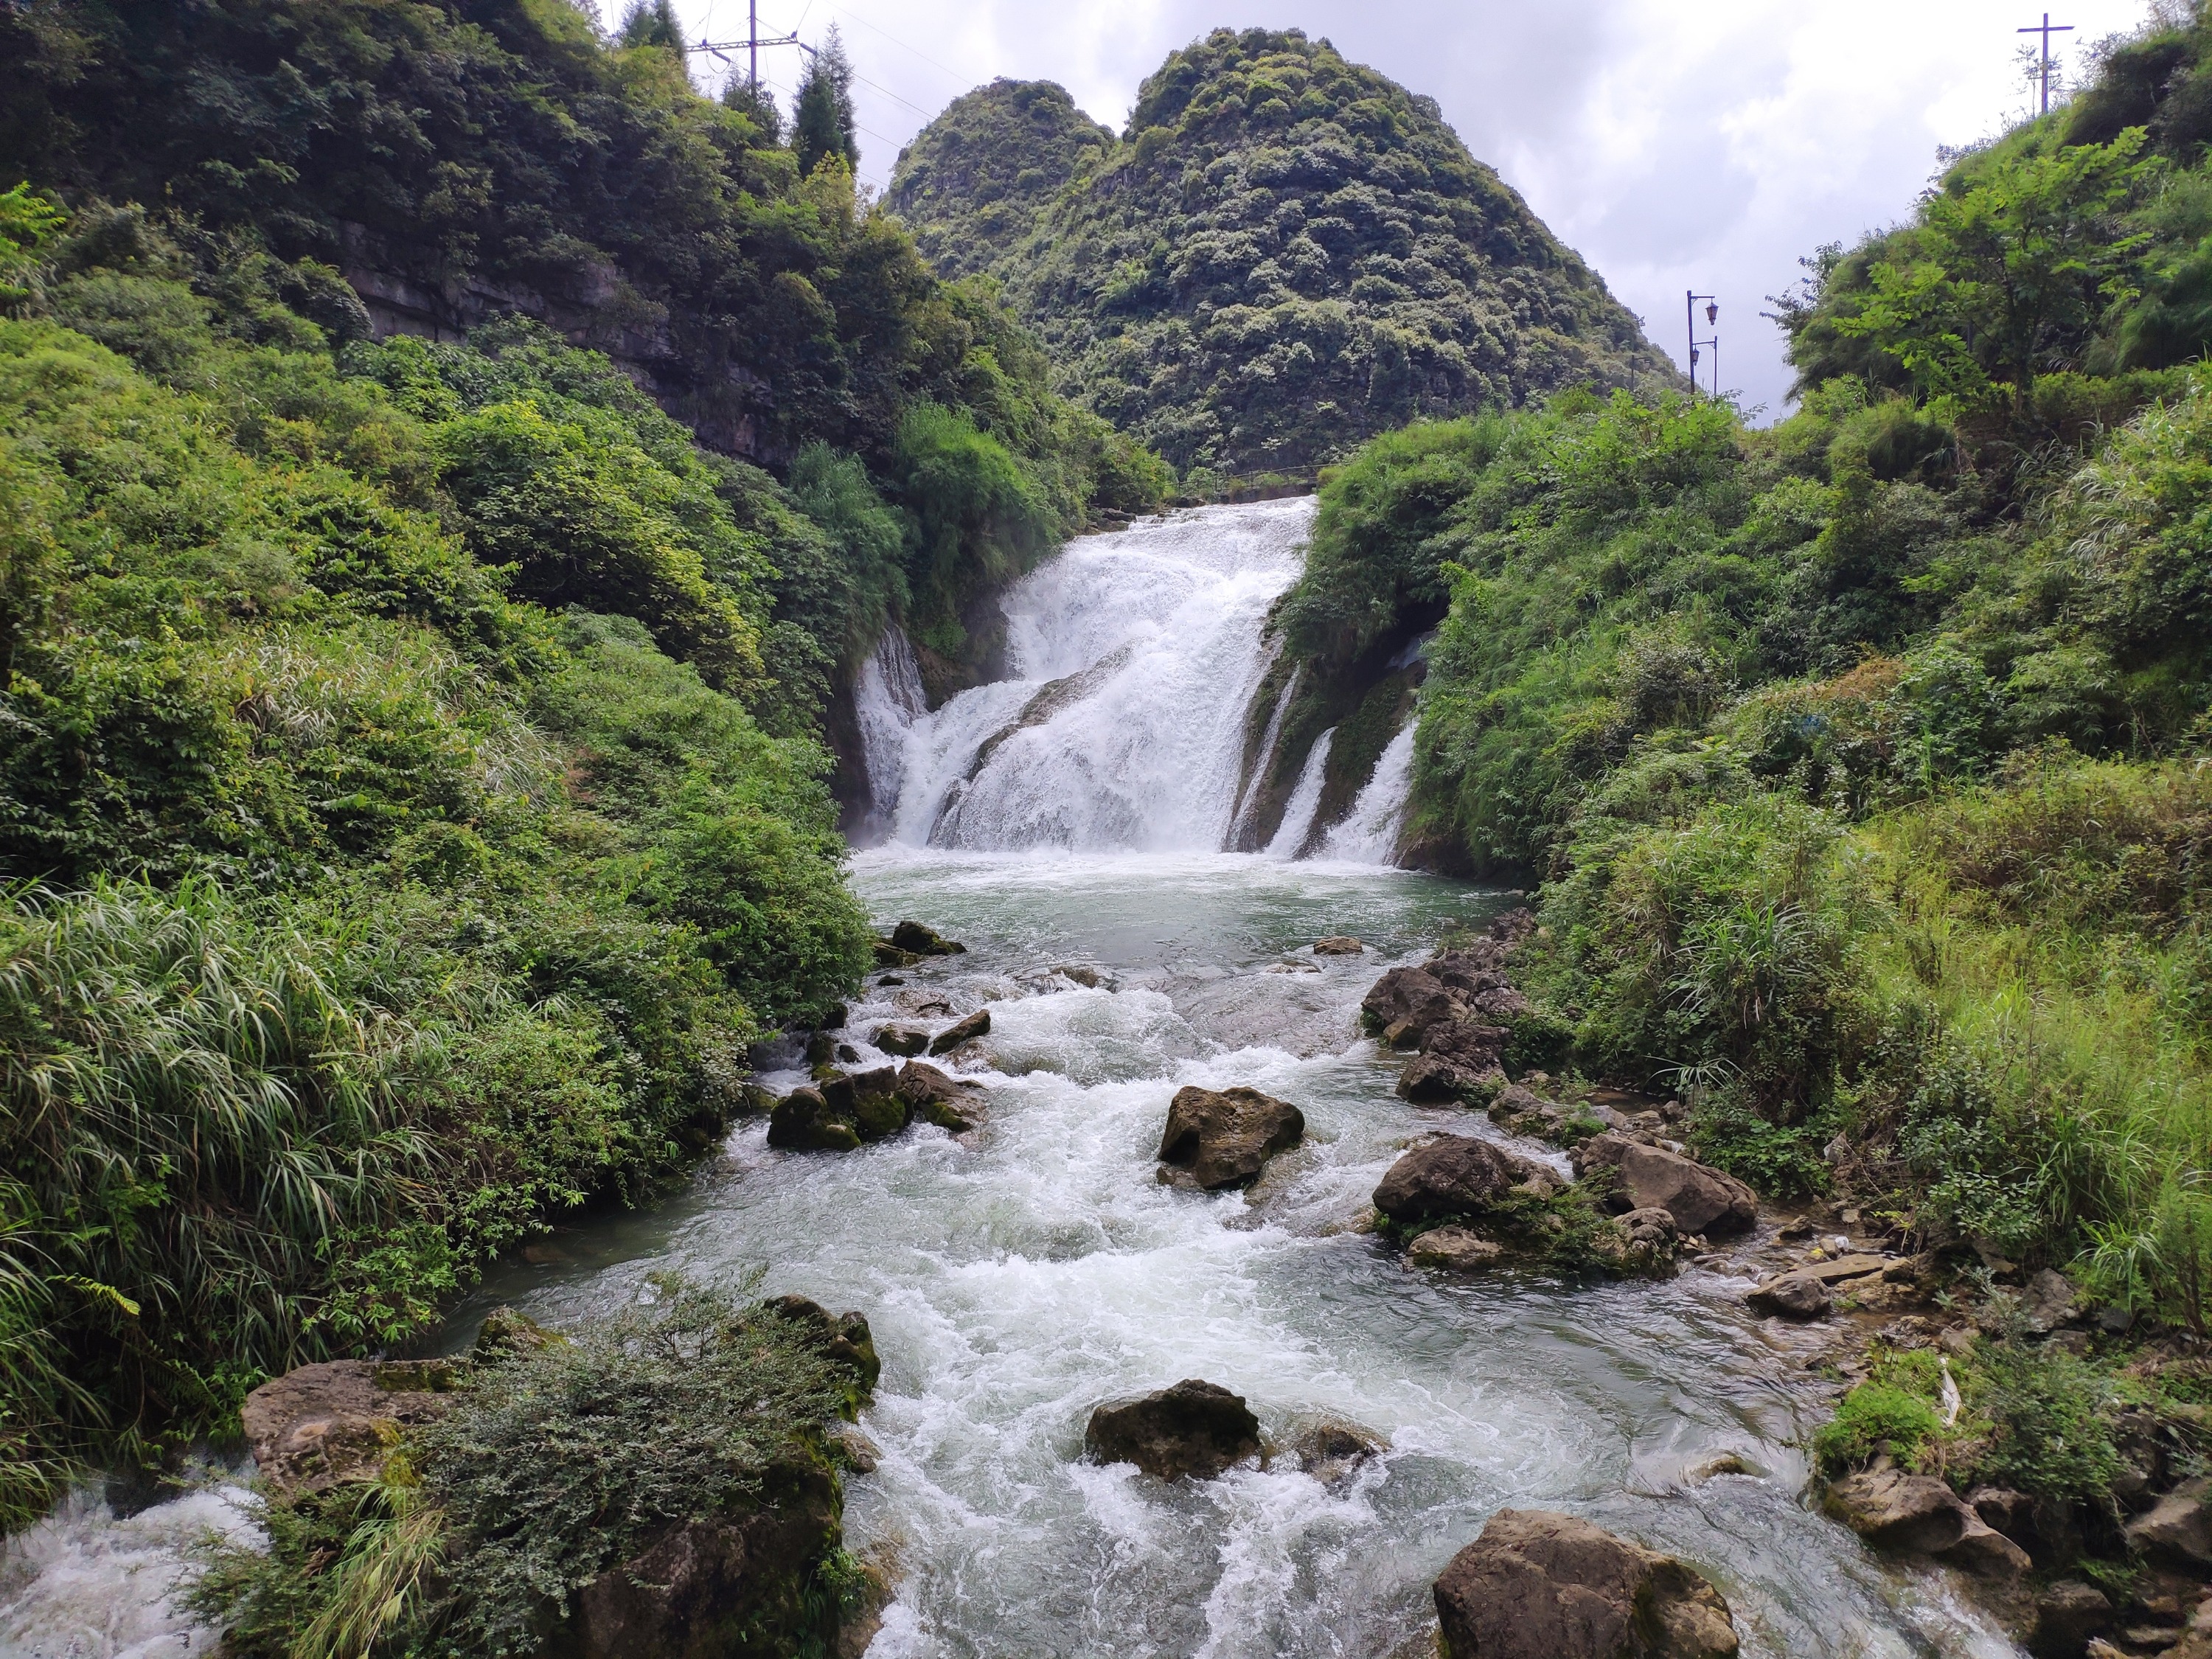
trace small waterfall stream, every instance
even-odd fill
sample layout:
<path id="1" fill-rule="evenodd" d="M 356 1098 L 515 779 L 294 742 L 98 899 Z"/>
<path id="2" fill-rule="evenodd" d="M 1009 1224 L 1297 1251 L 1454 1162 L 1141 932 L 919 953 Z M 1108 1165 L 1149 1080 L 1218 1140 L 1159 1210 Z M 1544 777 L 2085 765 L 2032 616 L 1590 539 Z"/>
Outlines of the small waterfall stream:
<path id="1" fill-rule="evenodd" d="M 1076 540 L 1006 594 L 1009 678 L 962 692 L 933 713 L 923 708 L 910 650 L 895 630 L 860 677 L 855 693 L 872 792 L 890 842 L 970 850 L 1217 851 L 1227 844 L 1256 799 L 1297 682 L 1284 688 L 1272 713 L 1255 777 L 1243 779 L 1247 714 L 1276 648 L 1262 634 L 1267 610 L 1300 573 L 1314 503 L 1306 498 L 1188 512 Z M 1309 840 L 1320 771 L 1309 761 L 1314 781 L 1294 848 Z"/>

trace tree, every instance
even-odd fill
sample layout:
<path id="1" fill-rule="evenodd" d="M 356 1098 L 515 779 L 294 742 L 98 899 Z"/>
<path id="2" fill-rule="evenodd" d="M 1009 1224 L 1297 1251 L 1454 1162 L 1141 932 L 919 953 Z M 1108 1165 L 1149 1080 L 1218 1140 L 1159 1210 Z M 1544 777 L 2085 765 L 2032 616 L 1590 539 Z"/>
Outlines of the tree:
<path id="1" fill-rule="evenodd" d="M 626 47 L 653 46 L 680 52 L 684 46 L 680 21 L 675 12 L 672 0 L 635 0 L 625 15 L 620 33 L 621 44 Z"/>
<path id="2" fill-rule="evenodd" d="M 792 141 L 802 175 L 810 174 L 823 160 L 831 155 L 842 155 L 848 167 L 857 167 L 859 151 L 851 96 L 852 68 L 843 52 L 840 32 L 833 23 L 821 49 L 811 56 L 796 99 Z"/>
<path id="3" fill-rule="evenodd" d="M 782 117 L 771 92 L 743 76 L 732 76 L 721 95 L 723 105 L 744 116 L 755 128 L 754 147 L 774 148 L 782 141 Z"/>

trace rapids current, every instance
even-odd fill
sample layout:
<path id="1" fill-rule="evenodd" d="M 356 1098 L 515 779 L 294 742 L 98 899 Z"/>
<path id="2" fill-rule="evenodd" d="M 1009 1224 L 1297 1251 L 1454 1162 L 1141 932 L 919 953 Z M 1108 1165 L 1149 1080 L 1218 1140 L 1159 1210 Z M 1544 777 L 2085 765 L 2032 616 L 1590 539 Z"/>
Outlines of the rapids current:
<path id="1" fill-rule="evenodd" d="M 872 1659 L 1028 1656 L 1403 1659 L 1430 1652 L 1428 1584 L 1499 1506 L 1561 1508 L 1694 1561 L 1729 1598 L 1748 1656 L 1827 1659 L 2015 1654 L 1937 1575 L 1890 1567 L 1808 1506 L 1802 1440 L 1826 1407 L 1803 1364 L 1816 1337 L 1752 1320 L 1741 1305 L 1750 1267 L 1715 1257 L 1669 1283 L 1575 1285 L 1517 1273 L 1455 1281 L 1413 1271 L 1354 1224 L 1390 1160 L 1419 1133 L 1495 1133 L 1485 1119 L 1397 1100 L 1393 1063 L 1357 1030 L 1358 1000 L 1384 966 L 1420 957 L 1450 921 L 1479 921 L 1509 897 L 1389 866 L 1411 752 L 1404 733 L 1313 860 L 1292 861 L 1314 809 L 1281 856 L 1218 852 L 1238 811 L 1244 712 L 1267 666 L 1259 622 L 1294 574 L 1306 504 L 1277 502 L 1078 543 L 1021 584 L 1008 603 L 1011 679 L 927 709 L 902 641 L 885 648 L 862 696 L 862 734 L 890 839 L 854 860 L 854 885 L 880 922 L 913 915 L 967 942 L 969 952 L 871 980 L 846 1027 L 865 1064 L 880 1063 L 864 1039 L 884 1020 L 992 1012 L 975 1075 L 988 1086 L 988 1121 L 965 1145 L 928 1126 L 846 1155 L 772 1152 L 755 1120 L 676 1198 L 648 1212 L 592 1219 L 495 1273 L 448 1328 L 453 1348 L 500 1302 L 557 1322 L 623 1305 L 664 1269 L 726 1282 L 758 1267 L 765 1288 L 866 1313 L 885 1369 L 863 1426 L 882 1450 L 878 1471 L 848 1482 L 848 1543 L 890 1564 L 897 1584 Z M 118 1520 L 84 1499 L 11 1546 L 0 1565 L 0 1653 L 167 1659 L 207 1646 L 167 1595 L 193 1529 L 237 1522 L 224 1494 L 210 1490 Z M 1334 1490 L 1281 1460 L 1176 1486 L 1080 1459 L 1091 1408 L 1193 1376 L 1243 1393 L 1275 1439 L 1322 1415 L 1364 1425 L 1389 1449 Z M 1169 1095 L 1182 1084 L 1253 1085 L 1301 1106 L 1309 1135 L 1248 1194 L 1200 1194 L 1158 1184 L 1154 1158 Z M 1344 933 L 1367 942 L 1358 957 L 1316 957 L 1311 941 Z"/>

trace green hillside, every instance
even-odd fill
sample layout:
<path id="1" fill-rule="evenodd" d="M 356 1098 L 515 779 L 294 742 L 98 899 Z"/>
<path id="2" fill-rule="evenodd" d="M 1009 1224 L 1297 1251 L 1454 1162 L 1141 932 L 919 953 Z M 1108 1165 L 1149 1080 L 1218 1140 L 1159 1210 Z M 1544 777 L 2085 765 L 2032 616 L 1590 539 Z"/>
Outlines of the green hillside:
<path id="1" fill-rule="evenodd" d="M 864 916 L 846 887 L 826 749 L 849 670 L 895 619 L 958 674 L 972 607 L 1103 507 L 1145 508 L 1165 481 L 1161 464 L 1048 389 L 1042 352 L 986 289 L 933 276 L 901 228 L 856 203 L 842 152 L 807 173 L 750 112 L 696 95 L 652 6 L 612 43 L 565 0 L 44 1 L 1 9 L 0 427 L 0 1527 L 35 1516 L 86 1461 L 161 1462 L 274 1370 L 402 1341 L 430 1324 L 491 1257 L 586 1203 L 640 1201 L 748 1109 L 748 1045 L 829 1015 L 869 960 Z"/>
<path id="2" fill-rule="evenodd" d="M 2072 104 L 1956 161 L 1899 228 L 1820 256 L 1784 312 L 1802 403 L 1766 431 L 1714 401 L 1568 392 L 1540 409 L 1416 425 L 1370 442 L 1324 483 L 1310 568 L 1277 619 L 1319 702 L 1282 763 L 1294 771 L 1317 725 L 1413 696 L 1386 663 L 1432 628 L 1419 702 L 1412 841 L 1427 862 L 1541 883 L 1540 927 L 1522 963 L 1561 1066 L 1686 1098 L 1698 1152 L 1772 1194 L 1819 1194 L 2008 1283 L 2052 1266 L 2124 1317 L 2202 1335 L 2212 1240 L 2212 958 L 2205 851 L 2212 829 L 2212 309 L 2198 303 L 2212 232 L 2203 134 L 2212 27 L 2195 16 L 2120 46 Z M 1896 1457 L 1971 1485 L 1979 1468 L 2081 1515 L 2091 1557 L 2124 1556 L 2112 1494 L 2121 1403 L 2197 1386 L 2162 1348 L 2081 1365 L 1990 1316 L 1997 1344 L 1960 1369 L 1972 1417 L 1951 1433 L 1921 1399 Z M 1875 1455 L 1840 1426 L 1822 1455 L 1838 1469 Z M 2065 1458 L 2005 1453 L 2072 1435 Z"/>
<path id="3" fill-rule="evenodd" d="M 1000 82 L 958 99 L 901 155 L 886 201 L 944 270 L 988 269 L 1046 343 L 1060 390 L 1187 470 L 1309 469 L 1410 419 L 1522 404 L 1563 386 L 1666 384 L 1673 372 L 1602 284 L 1444 125 L 1435 105 L 1297 32 L 1218 30 L 1172 56 L 1142 87 L 1126 134 L 1111 143 L 1053 84 Z"/>

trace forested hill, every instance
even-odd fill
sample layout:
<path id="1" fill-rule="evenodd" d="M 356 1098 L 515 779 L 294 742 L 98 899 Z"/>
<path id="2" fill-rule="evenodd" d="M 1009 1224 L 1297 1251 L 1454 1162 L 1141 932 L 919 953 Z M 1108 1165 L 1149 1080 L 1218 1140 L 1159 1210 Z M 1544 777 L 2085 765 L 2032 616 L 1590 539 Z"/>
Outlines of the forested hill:
<path id="1" fill-rule="evenodd" d="M 902 154 L 886 200 L 943 270 L 990 270 L 1048 345 L 1060 389 L 1186 469 L 1310 468 L 1411 418 L 1522 404 L 1563 386 L 1661 384 L 1673 373 L 1598 276 L 1557 240 L 1492 169 L 1472 158 L 1436 106 L 1298 31 L 1218 30 L 1173 55 L 1146 82 L 1119 141 L 1078 112 L 1057 85 L 1000 81 L 957 100 Z"/>
<path id="2" fill-rule="evenodd" d="M 987 289 L 933 276 L 902 228 L 856 199 L 835 53 L 810 83 L 789 143 L 770 109 L 693 90 L 666 0 L 640 0 L 612 40 L 568 0 L 33 0 L 0 7 L 0 1531 L 36 1516 L 88 1461 L 148 1461 L 235 1419 L 240 1396 L 271 1370 L 400 1341 L 429 1324 L 489 1257 L 587 1201 L 640 1200 L 747 1108 L 748 1044 L 828 1018 L 869 961 L 866 920 L 846 885 L 826 751 L 841 681 L 895 619 L 945 674 L 973 666 L 975 604 L 1103 508 L 1146 509 L 1166 482 L 1160 462 L 1048 389 L 1042 351 Z"/>

